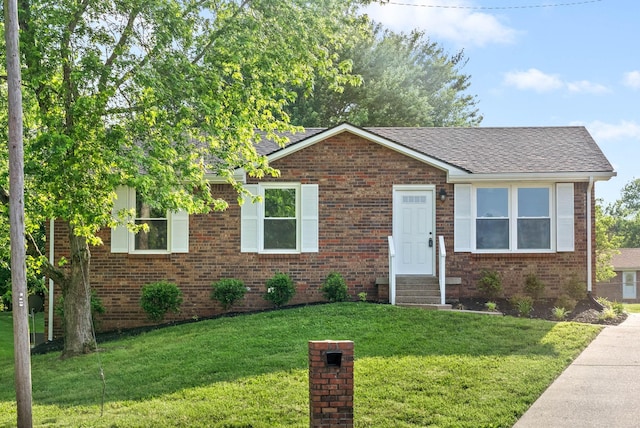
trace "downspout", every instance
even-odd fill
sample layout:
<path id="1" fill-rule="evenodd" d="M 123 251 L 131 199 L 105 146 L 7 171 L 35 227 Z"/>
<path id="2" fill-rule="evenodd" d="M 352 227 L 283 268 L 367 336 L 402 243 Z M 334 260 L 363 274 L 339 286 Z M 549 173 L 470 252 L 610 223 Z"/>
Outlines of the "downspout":
<path id="1" fill-rule="evenodd" d="M 49 282 L 49 296 L 48 331 L 48 341 L 53 341 L 53 326 L 54 304 L 54 282 L 50 277 Z M 49 252 L 49 262 L 52 266 L 54 263 L 54 221 L 52 218 L 50 221 Z"/>
<path id="2" fill-rule="evenodd" d="M 594 181 L 592 176 L 589 176 L 589 182 L 587 192 L 587 211 L 586 215 L 587 229 L 587 293 L 591 298 L 592 290 L 592 252 L 593 248 L 592 241 L 592 198 L 591 198 Z"/>

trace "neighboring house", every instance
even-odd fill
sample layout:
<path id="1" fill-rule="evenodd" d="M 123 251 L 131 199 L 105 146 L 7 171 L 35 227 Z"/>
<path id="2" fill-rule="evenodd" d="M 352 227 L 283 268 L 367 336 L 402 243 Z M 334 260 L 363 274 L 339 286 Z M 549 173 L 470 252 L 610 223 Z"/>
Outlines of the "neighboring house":
<path id="1" fill-rule="evenodd" d="M 616 175 L 612 167 L 584 127 L 473 128 L 361 128 L 346 124 L 327 129 L 311 129 L 291 136 L 291 141 L 284 149 L 268 141 L 256 146 L 282 174 L 279 178 L 254 179 L 239 173 L 252 193 L 262 196 L 262 202 L 238 204 L 234 189 L 212 176 L 212 192 L 231 203 L 227 211 L 191 216 L 181 213 L 158 213 L 136 200 L 135 190 L 120 188 L 116 208 L 137 207 L 139 219 L 151 225 L 149 234 L 133 236 L 124 227 L 101 233 L 105 245 L 92 249 L 91 283 L 108 311 L 100 318 L 103 331 L 149 323 L 138 304 L 142 285 L 164 279 L 177 283 L 185 295 L 181 313 L 169 320 L 211 316 L 223 312 L 219 304 L 210 299 L 211 283 L 222 278 L 239 278 L 250 288 L 244 299 L 232 309 L 242 311 L 271 307 L 263 298 L 266 281 L 278 271 L 290 274 L 298 290 L 291 304 L 323 301 L 320 284 L 332 270 L 341 273 L 346 279 L 351 297 L 365 291 L 369 299 L 394 303 L 442 303 L 477 295 L 476 286 L 483 268 L 500 272 L 506 296 L 522 292 L 525 277 L 532 273 L 546 283 L 547 297 L 559 295 L 564 284 L 576 275 L 591 291 L 595 276 L 594 183 Z M 56 257 L 67 255 L 66 230 L 56 222 L 54 241 Z M 438 281 L 446 283 L 444 296 L 439 293 Z"/>
<path id="2" fill-rule="evenodd" d="M 616 276 L 605 282 L 598 283 L 598 291 L 597 295 L 600 297 L 605 297 L 611 301 L 626 302 L 640 302 L 640 290 L 638 290 L 638 281 L 640 281 L 640 248 L 621 248 L 619 254 L 615 254 L 612 258 L 611 263 L 616 274 Z"/>

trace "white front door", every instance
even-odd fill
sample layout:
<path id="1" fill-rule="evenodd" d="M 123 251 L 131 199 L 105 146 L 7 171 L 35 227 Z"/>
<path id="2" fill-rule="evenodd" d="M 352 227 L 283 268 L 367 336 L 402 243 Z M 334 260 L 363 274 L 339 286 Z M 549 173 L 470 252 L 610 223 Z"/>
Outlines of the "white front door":
<path id="1" fill-rule="evenodd" d="M 435 245 L 433 196 L 435 191 L 431 188 L 418 188 L 414 189 L 406 188 L 394 189 L 393 220 L 393 235 L 396 253 L 396 273 L 401 274 L 413 274 L 430 275 L 434 274 L 434 251 Z"/>
<path id="2" fill-rule="evenodd" d="M 636 274 L 635 270 L 630 272 L 622 272 L 623 282 L 623 299 L 636 299 Z"/>

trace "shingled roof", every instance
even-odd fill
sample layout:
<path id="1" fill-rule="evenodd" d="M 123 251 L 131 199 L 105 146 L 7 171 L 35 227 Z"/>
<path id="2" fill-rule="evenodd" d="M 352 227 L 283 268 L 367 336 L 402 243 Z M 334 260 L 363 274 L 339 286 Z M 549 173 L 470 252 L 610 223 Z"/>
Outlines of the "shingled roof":
<path id="1" fill-rule="evenodd" d="M 612 265 L 616 271 L 625 270 L 640 270 L 640 248 L 619 248 L 620 253 L 613 255 L 611 262 Z"/>
<path id="2" fill-rule="evenodd" d="M 365 138 L 368 134 L 379 137 L 421 154 L 435 159 L 473 174 L 528 173 L 610 173 L 614 175 L 613 168 L 587 130 L 581 126 L 568 126 L 566 127 L 477 127 L 455 128 L 401 128 L 391 127 L 351 128 L 361 130 Z M 330 132 L 333 128 L 308 128 L 302 133 L 289 135 L 290 141 L 287 148 Z M 269 141 L 264 141 L 257 145 L 260 154 L 270 155 L 284 149 Z"/>

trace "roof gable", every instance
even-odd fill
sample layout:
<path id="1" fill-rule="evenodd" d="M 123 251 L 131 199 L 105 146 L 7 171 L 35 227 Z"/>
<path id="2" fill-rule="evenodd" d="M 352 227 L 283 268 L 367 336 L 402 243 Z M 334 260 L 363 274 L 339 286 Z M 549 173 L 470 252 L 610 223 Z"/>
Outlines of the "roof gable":
<path id="1" fill-rule="evenodd" d="M 349 132 L 447 171 L 450 177 L 498 179 L 507 176 L 511 178 L 524 177 L 536 178 L 563 177 L 574 180 L 593 178 L 606 180 L 615 175 L 611 165 L 586 129 L 582 126 L 562 127 L 499 127 L 486 128 L 478 127 L 456 128 L 397 128 L 381 127 L 361 128 L 345 123 L 329 129 L 309 128 L 302 133 L 288 135 L 291 142 L 282 148 L 272 142 L 264 141 L 258 144 L 259 153 L 266 155 L 272 160 L 276 160 L 342 132 Z"/>

